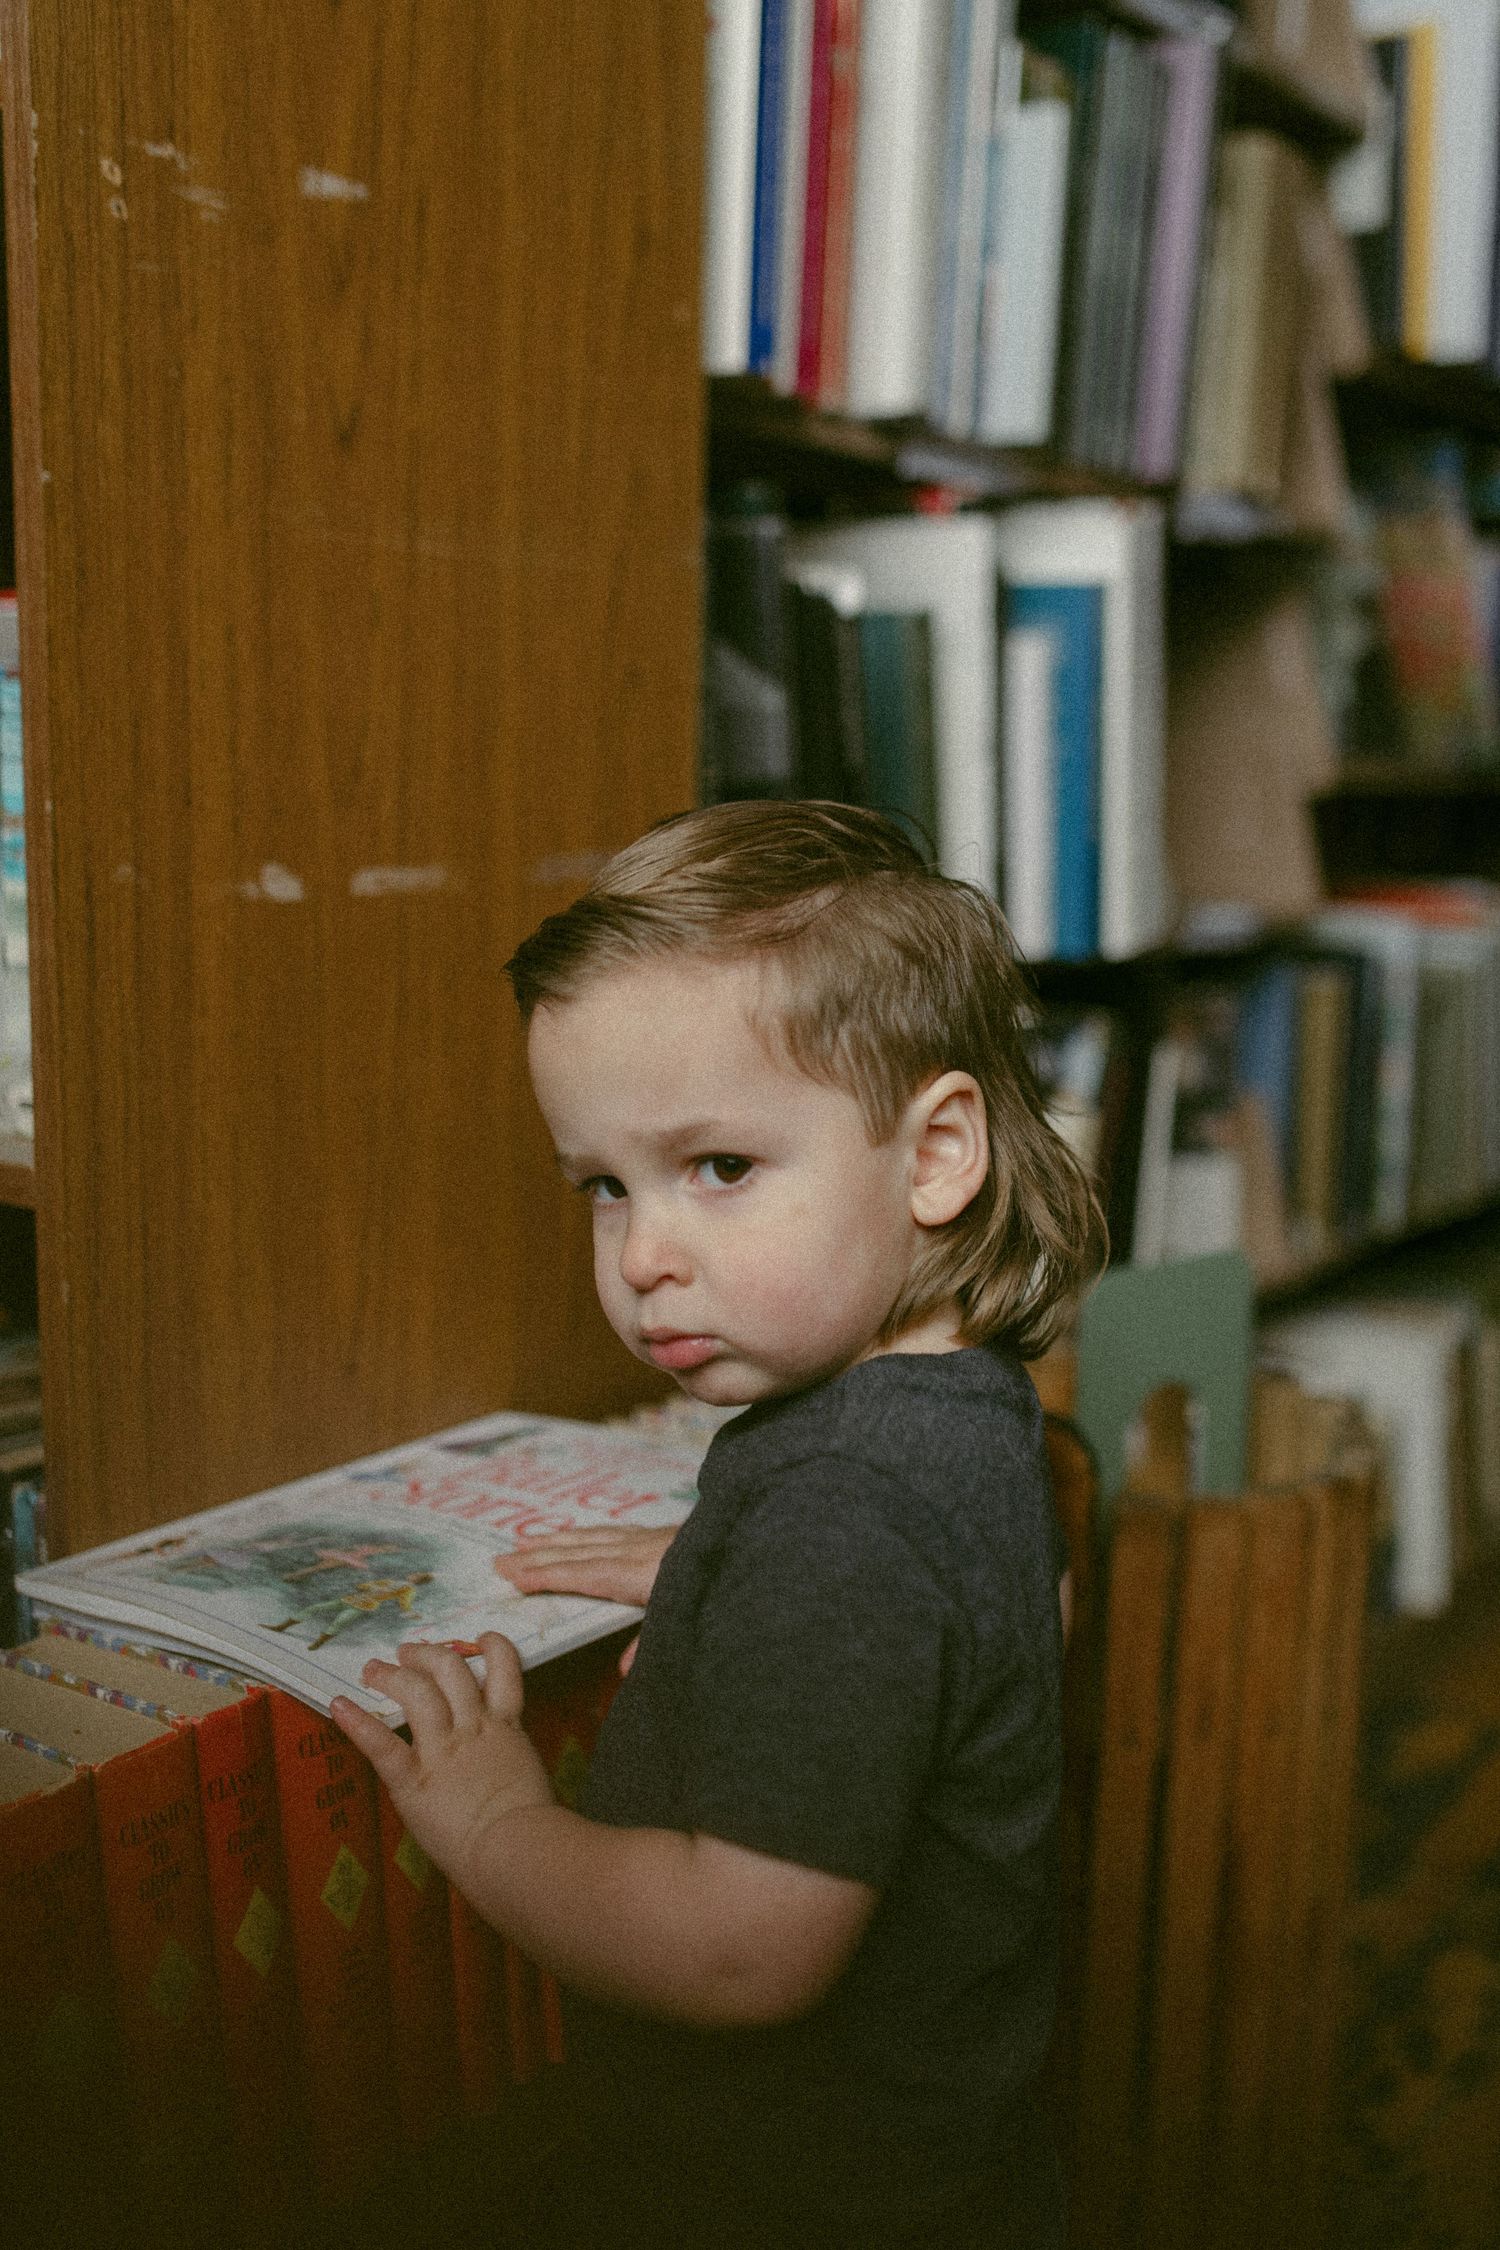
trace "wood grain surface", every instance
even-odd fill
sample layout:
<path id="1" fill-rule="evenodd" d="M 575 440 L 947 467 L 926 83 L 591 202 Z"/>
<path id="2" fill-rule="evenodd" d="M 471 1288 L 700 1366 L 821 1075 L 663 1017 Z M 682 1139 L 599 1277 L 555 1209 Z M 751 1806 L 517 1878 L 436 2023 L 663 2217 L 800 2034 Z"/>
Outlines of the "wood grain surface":
<path id="1" fill-rule="evenodd" d="M 216 0 L 3 0 L 4 110 L 37 1042 L 37 1188 L 50 1479 L 64 1544 L 76 1548 L 503 1405 L 595 1414 L 662 1387 L 608 1336 L 593 1301 L 585 1215 L 558 1180 L 528 1089 L 502 965 L 526 929 L 574 895 L 599 857 L 694 797 L 702 412 L 697 330 L 702 17 L 667 0 L 608 10 L 569 0 L 480 8 L 443 0 Z"/>

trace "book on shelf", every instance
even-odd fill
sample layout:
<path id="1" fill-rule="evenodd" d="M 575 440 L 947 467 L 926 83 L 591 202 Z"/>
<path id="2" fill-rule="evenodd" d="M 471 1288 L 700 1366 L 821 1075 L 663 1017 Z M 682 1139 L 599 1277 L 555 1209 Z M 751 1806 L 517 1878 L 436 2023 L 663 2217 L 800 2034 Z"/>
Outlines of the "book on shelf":
<path id="1" fill-rule="evenodd" d="M 708 12 L 706 40 L 705 189 L 702 325 L 705 368 L 711 372 L 743 373 L 747 364 L 751 297 L 751 256 L 754 224 L 761 15 L 761 0 L 719 0 Z"/>
<path id="2" fill-rule="evenodd" d="M 227 2093 L 194 1746 L 190 1733 L 169 1723 L 8 1667 L 0 1667 L 0 1739 L 89 1771 L 96 1818 L 104 1917 L 118 2020 L 123 2087 L 140 2190 L 159 2205 L 163 2224 L 182 2223 L 212 2190 L 213 2155 L 223 2139 Z"/>
<path id="3" fill-rule="evenodd" d="M 564 1595 L 521 1596 L 496 1575 L 493 1561 L 529 1533 L 606 1521 L 666 1526 L 682 1521 L 693 1503 L 697 1469 L 707 1441 L 512 1412 L 499 1414 L 50 1563 L 23 1574 L 21 1590 L 52 1613 L 129 1628 L 132 1635 L 277 1685 L 324 1714 L 341 1693 L 392 1721 L 399 1708 L 362 1684 L 362 1668 L 372 1655 L 390 1658 L 401 1641 L 427 1639 L 466 1647 L 487 1629 L 509 1634 L 526 1669 L 634 1622 L 641 1613 L 627 1606 Z"/>
<path id="4" fill-rule="evenodd" d="M 1309 802 L 1335 780 L 1339 756 L 1323 685 L 1312 595 L 1301 585 L 1257 571 L 1202 573 L 1195 581 L 1174 580 L 1167 665 L 1167 735 L 1164 804 L 1168 854 L 1174 890 L 1184 912 L 1234 903 L 1273 925 L 1315 912 L 1326 896 Z"/>
<path id="5" fill-rule="evenodd" d="M 1051 432 L 1058 346 L 1072 120 L 1072 88 L 1066 72 L 1049 58 L 1022 46 L 1016 98 L 998 103 L 991 148 L 977 347 L 977 397 L 972 434 L 991 445 L 1020 446 L 1045 444 Z"/>
<path id="6" fill-rule="evenodd" d="M 861 0 L 845 382 L 842 397 L 822 396 L 852 414 L 869 417 L 917 413 L 926 403 L 930 383 L 937 199 L 942 175 L 940 154 L 947 72 L 950 10 L 945 0 Z"/>
<path id="7" fill-rule="evenodd" d="M 0 1990 L 4 1991 L 6 2036 L 0 2043 L 0 2176 L 5 2180 L 7 2217 L 18 2239 L 45 2241 L 56 2226 L 60 2201 L 101 2242 L 118 2213 L 121 2179 L 128 2176 L 129 2142 L 125 2124 L 114 1978 L 105 1930 L 102 1858 L 89 1768 L 0 1738 Z M 58 2151 L 67 2150 L 67 2182 L 59 2194 Z"/>
<path id="8" fill-rule="evenodd" d="M 193 1676 L 83 1633 L 52 1631 L 3 1653 L 6 1666 L 136 1712 L 189 1733 L 194 1756 L 230 2127 L 241 2208 L 263 2207 L 283 2158 L 284 2058 L 297 2038 L 287 1894 L 267 1697 L 262 1691 L 226 1677 Z"/>
<path id="9" fill-rule="evenodd" d="M 779 391 L 864 417 L 923 416 L 944 433 L 1015 446 L 1047 442 L 1092 466 L 1163 482 L 1176 472 L 1207 205 L 1220 63 L 1211 24 L 1161 37 L 1084 18 L 1035 24 L 1019 39 L 1012 0 L 764 0 L 716 16 L 709 38 L 704 359 L 712 373 L 759 372 Z"/>
<path id="10" fill-rule="evenodd" d="M 1336 186 L 1347 225 L 1377 239 L 1362 255 L 1378 334 L 1416 360 L 1462 365 L 1491 361 L 1496 319 L 1495 283 L 1497 159 L 1500 155 L 1500 9 L 1495 0 L 1354 0 L 1358 28 L 1375 46 L 1379 87 L 1372 133 Z"/>
<path id="11" fill-rule="evenodd" d="M 938 860 L 946 873 L 972 881 L 994 894 L 998 877 L 998 841 L 995 795 L 998 677 L 995 528 L 988 515 L 962 514 L 950 516 L 916 515 L 870 519 L 796 533 L 788 543 L 792 566 L 835 563 L 861 574 L 869 606 L 882 612 L 926 614 L 930 619 Z"/>
<path id="12" fill-rule="evenodd" d="M 1027 609 L 1048 588 L 1050 600 L 1081 608 L 1079 590 L 1093 589 L 1100 604 L 1096 659 L 1079 647 L 1077 668 L 1097 660 L 1097 677 L 1068 702 L 1072 725 L 1056 729 L 1054 803 L 1058 865 L 1080 866 L 1090 843 L 1098 855 L 1091 889 L 1073 922 L 1092 942 L 1059 945 L 1057 951 L 1125 958 L 1161 940 L 1173 920 L 1173 907 L 1165 852 L 1163 790 L 1165 705 L 1163 595 L 1165 518 L 1157 502 L 1079 499 L 1019 506 L 1002 512 L 996 523 L 997 556 L 1009 618 L 1034 623 Z M 1003 770 L 1008 793 L 1018 760 L 1006 745 Z"/>
<path id="13" fill-rule="evenodd" d="M 1272 1366 L 1287 1370 L 1305 1390 L 1344 1395 L 1357 1401 L 1384 1449 L 1391 1520 L 1390 1600 L 1397 1613 L 1441 1615 L 1452 1599 L 1458 1566 L 1473 1546 L 1476 1513 L 1468 1489 L 1475 1470 L 1463 1404 L 1475 1381 L 1464 1365 L 1476 1348 L 1473 1306 L 1460 1298 L 1394 1297 L 1383 1294 L 1324 1305 L 1270 1322 L 1261 1331 L 1260 1346 Z"/>

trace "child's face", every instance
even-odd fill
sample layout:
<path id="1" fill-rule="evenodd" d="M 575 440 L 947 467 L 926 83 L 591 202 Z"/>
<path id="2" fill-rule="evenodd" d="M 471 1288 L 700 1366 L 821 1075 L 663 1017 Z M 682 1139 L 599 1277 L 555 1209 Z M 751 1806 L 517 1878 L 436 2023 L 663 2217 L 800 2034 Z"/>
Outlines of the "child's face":
<path id="1" fill-rule="evenodd" d="M 588 1195 L 593 1209 L 596 1284 L 607 1319 L 635 1355 L 671 1372 L 685 1391 L 712 1404 L 743 1405 L 802 1387 L 871 1355 L 881 1325 L 908 1278 L 923 1230 L 913 1214 L 912 1187 L 918 1131 L 908 1116 L 888 1145 L 872 1147 L 855 1097 L 806 1076 L 762 1039 L 749 1018 L 765 987 L 756 962 L 646 964 L 602 975 L 573 1000 L 536 1011 L 528 1044 L 533 1082 L 565 1175 Z"/>

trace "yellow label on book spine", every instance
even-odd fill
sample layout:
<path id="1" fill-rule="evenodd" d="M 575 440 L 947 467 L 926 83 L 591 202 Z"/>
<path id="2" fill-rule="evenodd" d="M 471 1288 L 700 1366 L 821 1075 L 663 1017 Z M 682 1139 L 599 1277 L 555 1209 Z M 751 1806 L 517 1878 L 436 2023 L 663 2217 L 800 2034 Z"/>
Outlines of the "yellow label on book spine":
<path id="1" fill-rule="evenodd" d="M 192 2007 L 198 1980 L 198 1971 L 190 1956 L 175 1939 L 167 1939 L 148 1988 L 149 2003 L 166 2019 L 177 2027 L 184 2023 Z"/>
<path id="2" fill-rule="evenodd" d="M 340 1847 L 320 1896 L 323 1903 L 347 1931 L 352 1931 L 359 1914 L 363 1898 L 370 1879 L 367 1870 L 346 1845 Z"/>
<path id="3" fill-rule="evenodd" d="M 283 1918 L 272 1900 L 257 1886 L 253 1893 L 234 1939 L 234 1947 L 262 1979 L 268 1974 L 274 1960 L 281 1933 Z"/>
<path id="4" fill-rule="evenodd" d="M 419 1894 L 425 1890 L 434 1872 L 433 1864 L 422 1848 L 408 1832 L 404 1832 L 394 1854 L 395 1864 Z"/>

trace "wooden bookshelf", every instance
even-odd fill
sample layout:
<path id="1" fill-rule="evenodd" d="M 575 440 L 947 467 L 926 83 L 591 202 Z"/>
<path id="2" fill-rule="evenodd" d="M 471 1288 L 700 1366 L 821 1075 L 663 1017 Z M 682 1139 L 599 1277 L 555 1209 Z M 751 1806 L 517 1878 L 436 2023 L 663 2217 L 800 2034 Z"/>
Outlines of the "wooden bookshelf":
<path id="1" fill-rule="evenodd" d="M 167 0 L 133 3 L 127 40 L 107 0 L 0 0 L 9 307 L 32 907 L 39 1241 L 50 1504 L 62 1548 L 100 1541 L 505 1405 L 602 1415 L 660 1387 L 609 1333 L 594 1299 L 586 1213 L 559 1181 L 530 1095 L 502 964 L 536 919 L 572 898 L 600 857 L 693 800 L 698 712 L 702 394 L 697 335 L 703 16 L 668 0 L 620 10 L 569 0 L 431 17 L 411 0 L 354 0 L 332 12 L 257 1 L 204 18 Z"/>

